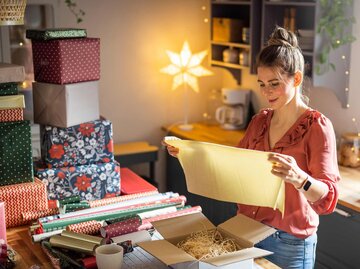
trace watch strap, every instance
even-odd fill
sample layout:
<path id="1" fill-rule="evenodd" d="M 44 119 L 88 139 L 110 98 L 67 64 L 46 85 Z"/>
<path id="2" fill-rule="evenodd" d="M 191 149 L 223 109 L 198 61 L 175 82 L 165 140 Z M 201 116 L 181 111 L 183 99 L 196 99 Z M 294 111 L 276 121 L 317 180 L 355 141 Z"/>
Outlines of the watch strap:
<path id="1" fill-rule="evenodd" d="M 304 185 L 303 188 L 305 191 L 309 191 L 308 190 L 310 187 L 312 183 L 310 182 L 312 181 L 307 180 Z"/>

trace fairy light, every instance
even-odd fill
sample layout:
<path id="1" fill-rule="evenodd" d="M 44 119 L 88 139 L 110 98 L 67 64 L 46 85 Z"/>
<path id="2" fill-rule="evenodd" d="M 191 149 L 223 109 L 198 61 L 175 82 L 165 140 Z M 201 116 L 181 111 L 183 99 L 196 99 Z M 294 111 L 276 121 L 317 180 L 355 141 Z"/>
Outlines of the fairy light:
<path id="1" fill-rule="evenodd" d="M 208 23 L 209 21 L 208 16 L 207 18 L 208 15 L 206 11 L 207 11 L 207 7 L 205 4 L 201 6 L 201 10 L 204 12 L 205 12 L 204 18 L 203 21 L 204 23 Z"/>
<path id="2" fill-rule="evenodd" d="M 355 116 L 354 118 L 353 116 L 352 121 L 354 124 L 357 135 L 358 136 L 360 137 L 360 136 L 359 126 L 358 126 Z"/>

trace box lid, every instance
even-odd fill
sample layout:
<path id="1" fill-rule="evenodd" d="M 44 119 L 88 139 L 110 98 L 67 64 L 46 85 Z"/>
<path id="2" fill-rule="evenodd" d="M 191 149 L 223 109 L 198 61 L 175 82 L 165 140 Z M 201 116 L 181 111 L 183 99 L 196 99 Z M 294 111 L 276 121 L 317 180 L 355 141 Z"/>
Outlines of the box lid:
<path id="1" fill-rule="evenodd" d="M 226 221 L 218 226 L 219 231 L 224 231 L 232 236 L 236 239 L 244 243 L 245 246 L 253 246 L 257 243 L 276 232 L 276 229 L 268 226 L 246 216 L 239 213 L 238 215 Z"/>
<path id="2" fill-rule="evenodd" d="M 173 218 L 157 221 L 152 223 L 155 229 L 166 239 L 168 239 L 187 235 L 193 232 L 216 228 L 201 212 Z"/>

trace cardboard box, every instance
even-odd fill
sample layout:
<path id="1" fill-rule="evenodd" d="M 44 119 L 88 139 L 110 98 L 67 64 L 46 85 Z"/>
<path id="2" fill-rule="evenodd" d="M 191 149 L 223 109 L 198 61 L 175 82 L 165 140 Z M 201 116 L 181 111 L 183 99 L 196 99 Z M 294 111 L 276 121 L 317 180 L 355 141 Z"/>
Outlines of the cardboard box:
<path id="1" fill-rule="evenodd" d="M 273 254 L 271 252 L 254 247 L 255 244 L 274 233 L 276 230 L 272 228 L 243 215 L 238 215 L 232 218 L 216 227 L 201 213 L 195 213 L 195 214 L 168 219 L 155 222 L 152 223 L 155 228 L 165 239 L 138 243 L 138 245 L 168 266 L 172 268 L 201 269 L 221 268 L 226 269 L 251 269 L 253 265 L 253 259 Z M 190 235 L 191 233 L 204 230 L 211 230 L 216 229 L 225 237 L 234 239 L 241 248 L 240 250 L 213 258 L 198 260 L 177 247 L 176 244 Z"/>
<path id="2" fill-rule="evenodd" d="M 33 87 L 34 122 L 40 124 L 66 128 L 87 122 L 99 119 L 99 108 L 98 85 L 98 81 L 94 81 L 90 82 L 86 82 L 63 85 L 44 83 L 34 82 Z"/>
<path id="3" fill-rule="evenodd" d="M 100 38 L 69 38 L 67 39 L 58 39 L 42 41 L 36 40 L 32 40 L 32 46 L 35 81 L 42 82 L 60 84 L 67 84 L 88 81 L 100 80 Z"/>
<path id="4" fill-rule="evenodd" d="M 17 82 L 21 82 L 25 80 L 25 70 L 23 66 L 13 64 L 5 63 L 0 63 L 0 83 Z"/>
<path id="5" fill-rule="evenodd" d="M 126 195 L 140 193 L 145 192 L 158 191 L 158 189 L 145 180 L 128 168 L 122 168 L 120 169 L 121 181 L 121 193 L 122 195 Z"/>
<path id="6" fill-rule="evenodd" d="M 214 41 L 231 42 L 241 42 L 242 40 L 242 31 L 243 23 L 242 21 L 237 19 L 223 18 L 218 18 L 214 17 L 213 19 L 212 30 L 212 40 Z"/>

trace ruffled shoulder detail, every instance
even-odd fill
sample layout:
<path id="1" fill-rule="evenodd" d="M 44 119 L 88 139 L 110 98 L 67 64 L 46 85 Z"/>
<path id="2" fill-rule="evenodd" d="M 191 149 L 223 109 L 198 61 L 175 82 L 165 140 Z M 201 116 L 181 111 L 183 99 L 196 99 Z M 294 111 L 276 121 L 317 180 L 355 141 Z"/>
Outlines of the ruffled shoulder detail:
<path id="1" fill-rule="evenodd" d="M 291 128 L 284 136 L 276 145 L 275 148 L 282 147 L 287 147 L 291 145 L 294 145 L 300 142 L 308 131 L 314 122 L 318 122 L 320 120 L 324 117 L 321 113 L 317 111 L 312 109 L 308 109 L 298 120 Z"/>
<path id="2" fill-rule="evenodd" d="M 254 124 L 255 122 L 257 127 L 258 125 L 258 131 L 253 137 L 252 142 L 253 148 L 256 148 L 256 145 L 259 143 L 264 141 L 264 137 L 269 125 L 269 122 L 268 122 L 271 118 L 273 111 L 272 109 L 266 108 L 267 109 L 262 109 L 259 113 L 254 116 L 253 118 Z"/>

